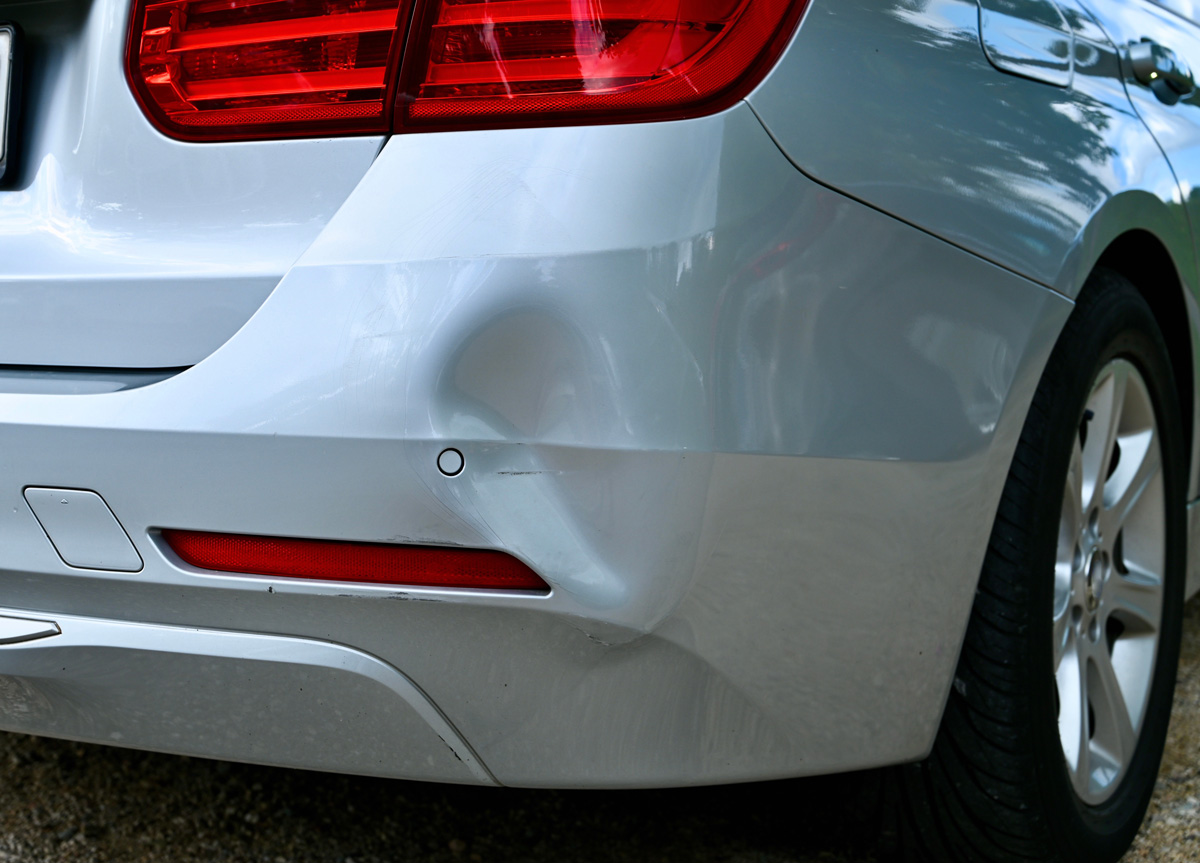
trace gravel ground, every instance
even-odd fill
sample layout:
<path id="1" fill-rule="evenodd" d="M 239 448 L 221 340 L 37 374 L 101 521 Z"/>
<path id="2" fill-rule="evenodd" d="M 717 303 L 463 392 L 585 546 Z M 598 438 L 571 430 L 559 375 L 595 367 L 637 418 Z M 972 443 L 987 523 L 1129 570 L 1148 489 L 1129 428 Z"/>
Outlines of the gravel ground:
<path id="1" fill-rule="evenodd" d="M 1196 597 L 1186 605 L 1181 656 L 1173 713 L 1165 752 L 1154 796 L 1143 827 L 1132 849 L 1124 858 L 1125 863 L 1152 861 L 1156 863 L 1178 863 L 1200 859 L 1200 597 Z"/>
<path id="2" fill-rule="evenodd" d="M 726 861 L 730 863 L 870 863 L 843 851 L 827 780 L 810 780 L 721 788 L 636 792 L 544 792 L 467 788 L 355 778 L 150 754 L 15 735 L 0 735 L 0 862 L 85 861 L 188 863 L 195 861 L 244 861 L 248 863 L 436 863 L 633 861 L 639 863 Z M 1145 825 L 1126 861 L 1193 861 L 1200 857 L 1200 602 L 1188 604 L 1176 708 L 1158 788 Z"/>

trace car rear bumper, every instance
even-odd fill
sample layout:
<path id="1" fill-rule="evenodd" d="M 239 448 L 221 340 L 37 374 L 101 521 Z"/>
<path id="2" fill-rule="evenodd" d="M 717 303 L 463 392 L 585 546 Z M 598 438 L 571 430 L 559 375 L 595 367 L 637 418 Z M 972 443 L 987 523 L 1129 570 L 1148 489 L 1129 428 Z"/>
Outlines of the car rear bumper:
<path id="1" fill-rule="evenodd" d="M 16 697 L 0 700 L 0 727 L 212 756 L 405 777 L 542 786 L 640 786 L 730 781 L 842 770 L 921 757 L 931 743 L 953 671 L 994 509 L 1037 377 L 1071 305 L 1062 297 L 806 179 L 781 155 L 745 104 L 713 117 L 675 123 L 401 136 L 391 139 L 359 186 L 250 321 L 208 359 L 160 383 L 102 394 L 0 393 L 0 596 L 11 613 L 59 621 L 63 635 L 0 648 L 0 672 Z M 175 558 L 156 533 L 163 528 L 503 549 L 527 562 L 552 586 L 549 595 L 385 587 L 208 574 Z M 72 568 L 61 560 L 22 497 L 28 486 L 95 490 L 109 505 L 145 563 L 137 573 Z M 464 472 L 446 478 L 435 463 L 446 446 L 464 453 Z"/>
<path id="2" fill-rule="evenodd" d="M 56 615 L 58 635 L 6 645 L 0 656 L 0 700 L 8 729 L 120 745 L 251 762 L 284 762 L 300 767 L 488 784 L 494 782 L 468 746 L 418 688 L 396 669 L 359 651 L 322 641 L 194 628 L 168 627 Z"/>

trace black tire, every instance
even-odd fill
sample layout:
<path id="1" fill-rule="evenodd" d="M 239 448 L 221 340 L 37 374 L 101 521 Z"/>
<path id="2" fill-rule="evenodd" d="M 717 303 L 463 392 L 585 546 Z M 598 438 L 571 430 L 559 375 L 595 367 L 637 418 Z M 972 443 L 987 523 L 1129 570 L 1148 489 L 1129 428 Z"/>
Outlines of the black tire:
<path id="1" fill-rule="evenodd" d="M 1131 844 L 1142 821 L 1155 784 L 1171 710 L 1179 647 L 1185 575 L 1185 506 L 1187 462 L 1175 386 L 1164 341 L 1147 303 L 1127 280 L 1112 271 L 1098 270 L 1089 279 L 1046 367 L 1028 415 L 999 506 L 955 678 L 934 748 L 926 761 L 891 769 L 877 778 L 884 815 L 884 856 L 916 861 L 1044 861 L 1048 863 L 1107 863 L 1118 860 Z M 1164 577 L 1158 647 L 1140 729 L 1122 779 L 1107 790 L 1108 798 L 1089 806 L 1073 786 L 1058 728 L 1057 688 L 1052 656 L 1054 572 L 1069 464 L 1093 384 L 1111 360 L 1131 361 L 1145 383 L 1160 434 L 1165 514 Z M 1088 718 L 1083 728 L 1095 727 L 1096 719 Z"/>

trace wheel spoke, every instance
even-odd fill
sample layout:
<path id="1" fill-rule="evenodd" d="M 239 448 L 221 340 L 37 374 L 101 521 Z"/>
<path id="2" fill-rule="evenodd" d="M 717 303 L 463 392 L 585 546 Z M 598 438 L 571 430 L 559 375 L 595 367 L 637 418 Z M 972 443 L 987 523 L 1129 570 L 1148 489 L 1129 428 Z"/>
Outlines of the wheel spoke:
<path id="1" fill-rule="evenodd" d="M 1091 668 L 1095 671 L 1094 678 L 1089 680 L 1090 703 L 1095 717 L 1095 725 L 1092 746 L 1104 754 L 1118 770 L 1130 761 L 1137 741 L 1137 734 L 1127 706 L 1125 696 L 1107 650 L 1101 649 L 1093 652 L 1091 658 Z M 1110 782 L 1117 777 L 1103 777 Z"/>
<path id="2" fill-rule="evenodd" d="M 1083 488 L 1082 498 L 1084 510 L 1088 511 L 1102 500 L 1104 487 L 1117 438 L 1128 379 L 1128 367 L 1126 363 L 1117 362 L 1110 366 L 1110 374 L 1098 384 L 1088 402 L 1087 409 L 1091 412 L 1083 454 Z"/>
<path id="3" fill-rule="evenodd" d="M 1072 595 L 1082 576 L 1083 557 L 1080 551 L 1079 540 L 1083 525 L 1082 504 L 1082 453 L 1079 435 L 1076 435 L 1063 500 L 1063 507 L 1060 519 L 1055 566 L 1054 603 L 1054 619 L 1055 669 L 1066 646 L 1066 629 L 1069 619 Z"/>
<path id="4" fill-rule="evenodd" d="M 1068 602 L 1053 620 L 1054 668 L 1057 672 L 1072 645 L 1073 637 L 1073 631 L 1071 625 L 1071 607 Z"/>
<path id="5" fill-rule="evenodd" d="M 1145 490 L 1158 475 L 1161 467 L 1160 450 L 1152 428 L 1135 435 L 1129 435 L 1121 444 L 1121 464 L 1115 475 L 1108 482 L 1105 497 L 1112 500 L 1105 500 L 1105 514 L 1106 530 L 1115 536 L 1125 524 L 1131 512 L 1139 503 Z"/>
<path id="6" fill-rule="evenodd" d="M 1104 588 L 1104 603 L 1110 613 L 1126 624 L 1144 632 L 1157 632 L 1160 624 L 1163 589 L 1161 580 L 1151 574 L 1133 571 L 1126 575 L 1113 571 Z"/>
<path id="7" fill-rule="evenodd" d="M 1072 450 L 1067 479 L 1067 493 L 1065 497 L 1064 519 L 1069 518 L 1074 529 L 1073 534 L 1078 537 L 1079 528 L 1083 526 L 1084 496 L 1085 492 L 1084 483 L 1085 471 L 1082 446 L 1079 435 L 1076 436 Z"/>
<path id="8" fill-rule="evenodd" d="M 1058 723 L 1065 756 L 1074 781 L 1085 790 L 1088 765 L 1088 738 L 1087 683 L 1083 658 L 1080 654 L 1073 636 L 1068 636 L 1069 646 L 1055 672 L 1059 699 L 1059 712 Z"/>

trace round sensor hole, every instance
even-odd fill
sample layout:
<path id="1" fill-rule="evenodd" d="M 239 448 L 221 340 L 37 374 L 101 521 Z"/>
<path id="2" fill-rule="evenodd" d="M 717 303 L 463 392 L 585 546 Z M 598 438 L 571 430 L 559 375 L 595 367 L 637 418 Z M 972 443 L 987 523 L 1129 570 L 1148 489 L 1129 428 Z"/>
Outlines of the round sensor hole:
<path id="1" fill-rule="evenodd" d="M 463 455 L 459 450 L 452 448 L 447 448 L 438 455 L 437 461 L 437 465 L 440 472 L 449 477 L 456 476 L 462 472 L 465 463 Z"/>

